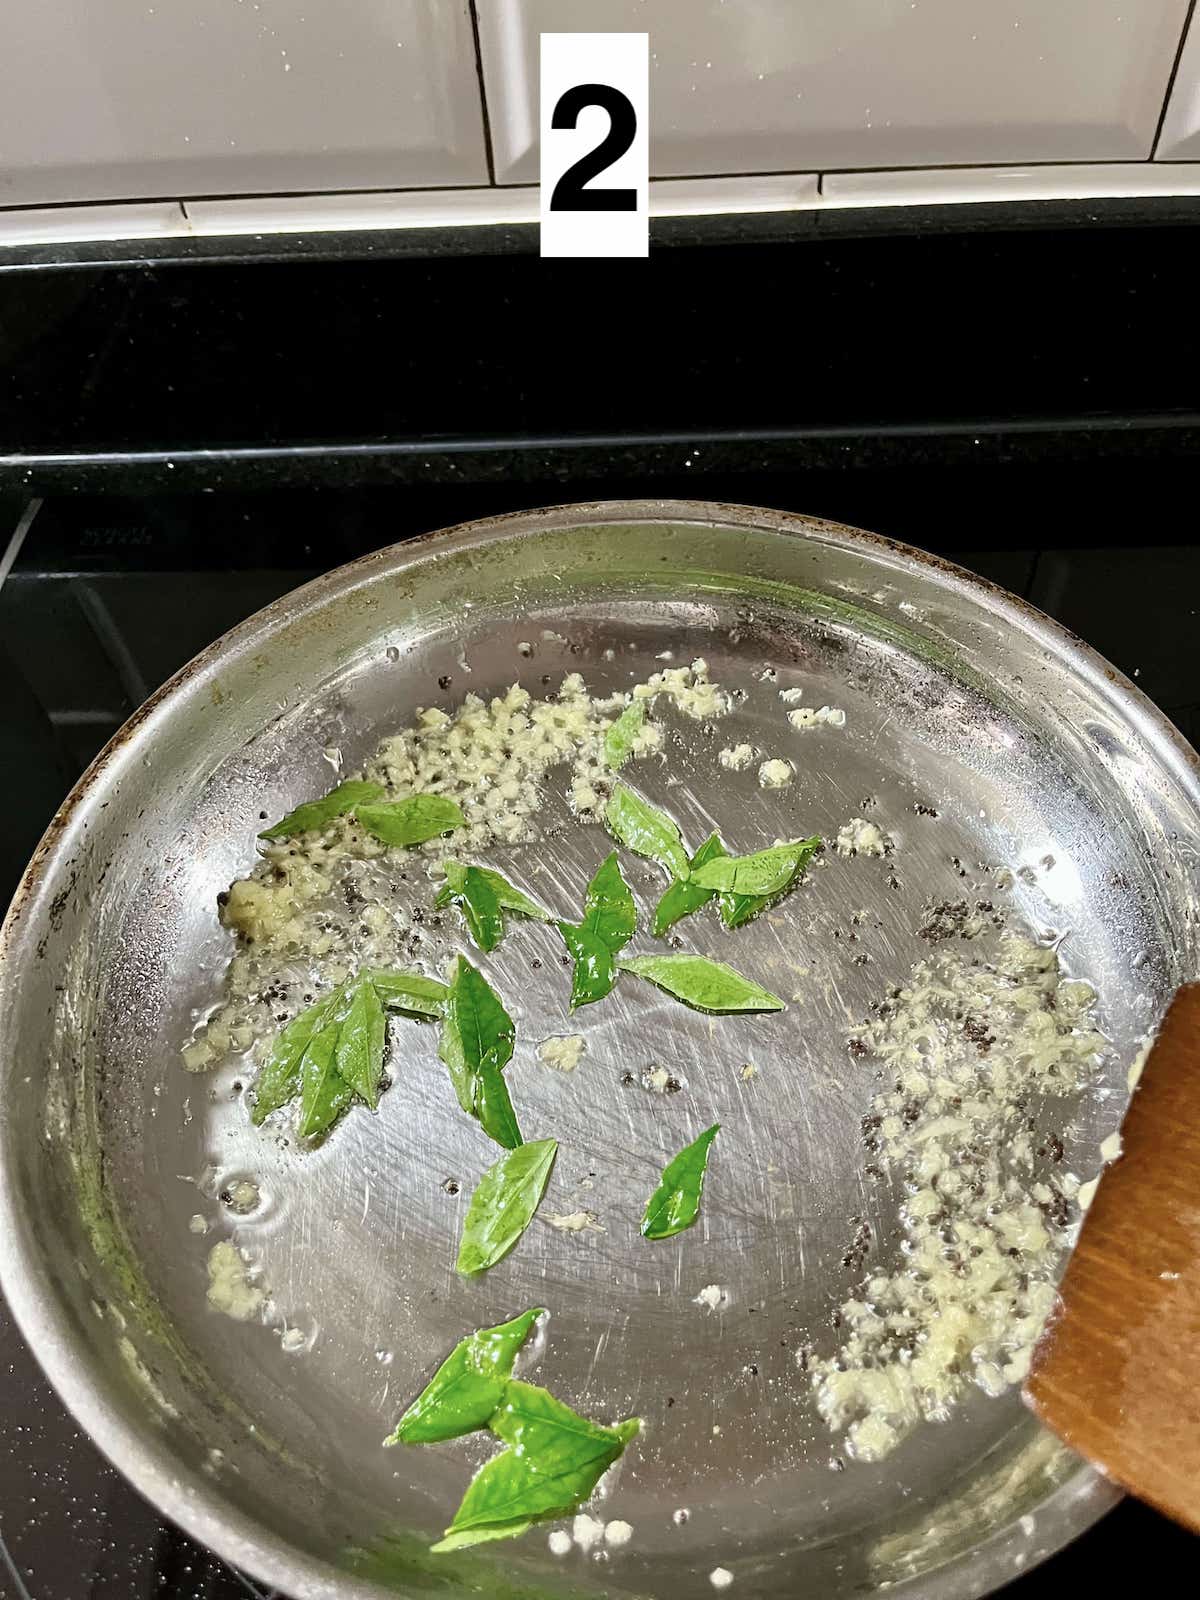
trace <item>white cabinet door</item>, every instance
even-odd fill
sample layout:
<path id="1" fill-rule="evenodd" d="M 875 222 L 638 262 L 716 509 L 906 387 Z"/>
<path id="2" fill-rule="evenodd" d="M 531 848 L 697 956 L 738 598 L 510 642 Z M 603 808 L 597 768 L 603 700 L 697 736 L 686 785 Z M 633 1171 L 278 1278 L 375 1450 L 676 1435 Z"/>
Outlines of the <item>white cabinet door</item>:
<path id="1" fill-rule="evenodd" d="M 1010 162 L 1147 159 L 1188 8 L 1187 0 L 727 0 L 477 0 L 498 180 L 510 182 L 536 180 L 537 43 L 539 31 L 647 31 L 651 50 L 651 171 L 657 176 Z"/>
<path id="2" fill-rule="evenodd" d="M 1200 12 L 1192 18 L 1167 108 L 1156 153 L 1159 160 L 1200 160 Z"/>
<path id="3" fill-rule="evenodd" d="M 487 165 L 470 15 L 466 0 L 4 0 L 0 7 L 0 207 L 70 201 L 487 183 Z"/>

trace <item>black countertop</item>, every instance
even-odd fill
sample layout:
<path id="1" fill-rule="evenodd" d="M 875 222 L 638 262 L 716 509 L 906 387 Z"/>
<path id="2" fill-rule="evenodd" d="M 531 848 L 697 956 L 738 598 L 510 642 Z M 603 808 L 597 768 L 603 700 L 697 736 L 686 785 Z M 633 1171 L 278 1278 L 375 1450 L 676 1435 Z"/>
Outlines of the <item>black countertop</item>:
<path id="1" fill-rule="evenodd" d="M 865 467 L 1119 461 L 1134 456 L 1190 465 L 1200 434 L 1200 341 L 1191 302 L 1200 273 L 1200 210 L 1181 201 L 1133 227 L 1115 211 L 1015 212 L 1001 232 L 979 227 L 980 207 L 958 207 L 957 225 L 905 213 L 902 233 L 829 237 L 830 217 L 792 221 L 744 221 L 739 242 L 661 246 L 645 262 L 544 261 L 512 246 L 513 230 L 472 230 L 472 253 L 452 253 L 440 235 L 390 236 L 364 256 L 326 239 L 323 254 L 305 259 L 150 260 L 49 269 L 0 264 L 0 483 L 28 488 L 400 483 L 560 483 L 574 499 L 579 485 L 681 478 L 698 449 L 706 470 L 762 477 L 791 472 L 859 473 Z M 1052 229 L 1031 227 L 1033 215 L 1059 219 Z"/>

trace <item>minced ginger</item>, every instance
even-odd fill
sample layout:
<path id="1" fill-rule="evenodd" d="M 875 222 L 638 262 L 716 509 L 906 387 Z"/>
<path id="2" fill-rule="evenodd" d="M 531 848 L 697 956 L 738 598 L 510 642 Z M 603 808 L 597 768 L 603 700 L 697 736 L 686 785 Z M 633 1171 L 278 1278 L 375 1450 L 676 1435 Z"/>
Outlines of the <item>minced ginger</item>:
<path id="1" fill-rule="evenodd" d="M 1039 1103 L 1065 1101 L 1091 1080 L 1106 1043 L 1090 1017 L 1096 996 L 1088 984 L 1063 979 L 1055 951 L 1008 934 L 992 963 L 955 953 L 916 967 L 908 986 L 880 1007 L 875 1020 L 857 1032 L 858 1043 L 883 1063 L 885 1081 L 864 1124 L 870 1150 L 901 1176 L 907 1193 L 901 1209 L 903 1263 L 874 1275 L 839 1309 L 844 1341 L 836 1355 L 813 1368 L 818 1410 L 833 1430 L 844 1430 L 850 1455 L 876 1461 L 889 1453 L 921 1420 L 945 1420 L 971 1383 L 993 1396 L 1024 1380 L 1037 1337 L 1054 1302 L 1056 1273 L 1076 1215 L 1077 1177 L 1051 1171 L 1045 1145 L 1037 1149 L 1029 1118 Z"/>

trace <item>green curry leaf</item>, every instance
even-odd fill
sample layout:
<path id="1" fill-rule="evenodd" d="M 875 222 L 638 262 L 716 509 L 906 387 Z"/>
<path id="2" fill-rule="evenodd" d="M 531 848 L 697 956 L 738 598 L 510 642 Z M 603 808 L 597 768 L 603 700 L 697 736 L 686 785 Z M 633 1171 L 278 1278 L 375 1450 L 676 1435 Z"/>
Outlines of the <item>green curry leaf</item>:
<path id="1" fill-rule="evenodd" d="M 450 989 L 444 982 L 420 974 L 378 969 L 367 969 L 365 975 L 372 983 L 383 1005 L 418 1017 L 437 1018 L 442 1015 Z"/>
<path id="2" fill-rule="evenodd" d="M 520 1145 L 521 1137 L 502 1074 L 514 1051 L 515 1026 L 497 994 L 477 970 L 460 955 L 443 1009 L 439 1054 L 447 1068 L 462 1110 L 477 1118 L 488 1134 L 508 1149 Z"/>
<path id="3" fill-rule="evenodd" d="M 636 929 L 636 907 L 631 893 L 620 871 L 615 850 L 603 862 L 586 888 L 583 921 L 578 925 L 560 922 L 558 927 L 574 963 L 571 998 L 571 1009 L 600 1000 L 612 990 L 616 975 L 613 958 L 626 945 Z"/>
<path id="4" fill-rule="evenodd" d="M 605 808 L 605 822 L 611 833 L 632 851 L 661 865 L 673 878 L 686 879 L 690 873 L 689 859 L 677 826 L 667 814 L 652 805 L 619 781 L 614 787 Z"/>
<path id="5" fill-rule="evenodd" d="M 550 921 L 550 913 L 536 901 L 515 886 L 501 872 L 485 867 L 475 867 L 491 888 L 502 910 L 511 911 L 534 920 Z M 444 863 L 448 872 L 450 867 L 458 863 Z"/>
<path id="6" fill-rule="evenodd" d="M 398 801 L 357 805 L 356 819 L 371 834 L 389 846 L 413 846 L 447 833 L 465 823 L 464 815 L 456 802 L 443 796 L 431 794 L 414 794 Z"/>
<path id="7" fill-rule="evenodd" d="M 501 942 L 505 930 L 501 906 L 492 886 L 477 867 L 469 865 L 462 869 L 461 886 L 449 896 L 461 911 L 472 938 L 477 947 L 485 952 L 493 951 Z"/>
<path id="8" fill-rule="evenodd" d="M 808 864 L 821 848 L 821 839 L 814 837 L 798 843 L 795 870 L 777 894 L 748 894 L 730 890 L 718 892 L 717 899 L 719 913 L 726 927 L 735 929 L 750 921 L 782 894 L 787 892 L 801 877 Z"/>
<path id="9" fill-rule="evenodd" d="M 784 1008 L 784 1002 L 724 963 L 693 955 L 682 954 L 636 957 L 618 961 L 619 968 L 644 978 L 693 1009 L 715 1014 L 746 1012 L 778 1011 Z"/>
<path id="10" fill-rule="evenodd" d="M 640 1419 L 632 1418 L 610 1429 L 588 1421 L 542 1388 L 511 1379 L 503 1402 L 488 1425 L 508 1447 L 484 1465 L 471 1483 L 439 1549 L 461 1548 L 470 1533 L 479 1542 L 520 1533 L 532 1521 L 568 1514 L 589 1498 L 602 1476 L 640 1430 Z"/>
<path id="11" fill-rule="evenodd" d="M 334 1062 L 335 1070 L 344 1083 L 373 1110 L 377 1108 L 386 1042 L 386 1018 L 376 988 L 366 976 L 360 976 L 349 992 L 349 1003 L 338 1033 Z"/>
<path id="12" fill-rule="evenodd" d="M 570 1000 L 571 1011 L 604 998 L 613 988 L 616 977 L 613 952 L 598 935 L 581 926 L 565 923 L 558 923 L 558 928 L 574 964 Z"/>
<path id="13" fill-rule="evenodd" d="M 720 1128 L 720 1124 L 714 1124 L 672 1159 L 665 1168 L 660 1183 L 646 1206 L 641 1228 L 642 1235 L 651 1240 L 667 1239 L 690 1227 L 698 1215 L 710 1148 Z"/>
<path id="14" fill-rule="evenodd" d="M 471 1277 L 493 1266 L 512 1249 L 530 1222 L 544 1193 L 558 1148 L 556 1140 L 549 1139 L 522 1144 L 503 1155 L 480 1179 L 467 1209 L 457 1262 L 457 1271 Z"/>
<path id="15" fill-rule="evenodd" d="M 696 870 L 711 861 L 724 855 L 726 850 L 718 835 L 714 832 L 698 849 L 690 861 L 691 876 L 684 880 L 677 879 L 667 888 L 656 907 L 652 930 L 655 936 L 662 937 L 679 921 L 713 899 L 716 890 L 704 886 L 695 878 Z"/>
<path id="16" fill-rule="evenodd" d="M 343 990 L 339 988 L 328 994 L 294 1018 L 275 1039 L 270 1057 L 255 1081 L 251 1119 L 257 1125 L 261 1125 L 269 1114 L 291 1101 L 299 1088 L 301 1062 L 313 1037 L 327 1021 L 331 1008 L 342 998 Z"/>
<path id="17" fill-rule="evenodd" d="M 516 1357 L 540 1316 L 545 1314 L 541 1308 L 535 1308 L 504 1324 L 477 1330 L 461 1340 L 414 1402 L 407 1409 L 384 1444 L 420 1444 L 450 1439 L 486 1426 L 502 1401 Z"/>
<path id="18" fill-rule="evenodd" d="M 821 842 L 818 837 L 775 846 L 744 856 L 721 856 L 710 859 L 695 869 L 696 882 L 702 887 L 747 896 L 773 897 L 783 891 L 818 850 Z"/>
<path id="19" fill-rule="evenodd" d="M 640 733 L 646 716 L 647 702 L 645 698 L 639 698 L 632 701 L 608 728 L 605 735 L 603 753 L 606 766 L 617 771 L 629 756 Z"/>
<path id="20" fill-rule="evenodd" d="M 461 909 L 473 939 L 479 948 L 489 952 L 497 947 L 504 933 L 503 912 L 508 911 L 537 920 L 549 920 L 549 912 L 514 886 L 500 873 L 491 869 L 447 860 L 443 864 L 446 880 L 434 903 L 439 908 L 453 903 Z"/>
<path id="21" fill-rule="evenodd" d="M 291 1021 L 275 1039 L 271 1053 L 253 1086 L 252 1121 L 257 1125 L 301 1093 L 298 1132 L 308 1139 L 326 1130 L 356 1094 L 373 1109 L 377 1106 L 386 1038 L 385 1006 L 415 1017 L 441 1017 L 449 992 L 448 985 L 420 974 L 365 968 L 356 979 L 330 992 Z"/>
<path id="22" fill-rule="evenodd" d="M 386 792 L 382 785 L 360 780 L 346 780 L 320 799 L 302 804 L 269 828 L 259 833 L 258 838 L 269 840 L 288 838 L 312 829 L 323 827 L 336 818 L 354 810 L 360 805 L 375 801 Z"/>
<path id="23" fill-rule="evenodd" d="M 301 1138 L 310 1139 L 325 1133 L 348 1107 L 354 1096 L 354 1091 L 341 1077 L 337 1070 L 336 1057 L 344 1003 L 330 1012 L 330 1017 L 313 1036 L 304 1054 L 300 1068 L 300 1109 L 297 1131 Z"/>
<path id="24" fill-rule="evenodd" d="M 522 1144 L 522 1135 L 502 1071 L 486 1061 L 478 1072 L 474 1113 L 488 1136 L 505 1149 L 514 1150 Z"/>
<path id="25" fill-rule="evenodd" d="M 612 851 L 601 865 L 589 883 L 585 892 L 584 913 L 581 926 L 587 931 L 594 934 L 615 954 L 631 939 L 636 929 L 636 909 L 632 894 L 621 873 L 616 852 Z"/>

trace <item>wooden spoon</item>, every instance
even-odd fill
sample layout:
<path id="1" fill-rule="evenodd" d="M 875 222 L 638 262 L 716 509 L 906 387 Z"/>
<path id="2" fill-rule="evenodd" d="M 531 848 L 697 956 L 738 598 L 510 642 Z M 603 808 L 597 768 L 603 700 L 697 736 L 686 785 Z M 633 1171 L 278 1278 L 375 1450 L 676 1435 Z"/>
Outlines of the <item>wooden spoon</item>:
<path id="1" fill-rule="evenodd" d="M 1135 1495 L 1200 1533 L 1200 983 L 1181 988 L 1172 1002 L 1134 1094 L 1122 1130 L 1123 1154 L 1103 1175 L 1061 1284 L 1062 1311 L 1051 1320 L 1036 1349 L 1024 1395 L 1034 1410 L 1061 1438 Z"/>

